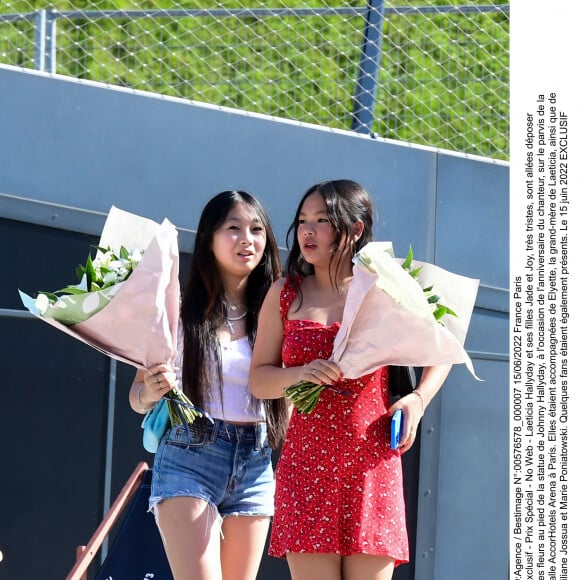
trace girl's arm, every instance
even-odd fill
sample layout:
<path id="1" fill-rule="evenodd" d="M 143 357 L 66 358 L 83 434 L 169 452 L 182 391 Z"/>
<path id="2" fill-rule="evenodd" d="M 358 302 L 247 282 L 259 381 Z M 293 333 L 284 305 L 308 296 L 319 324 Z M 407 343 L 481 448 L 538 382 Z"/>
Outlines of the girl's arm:
<path id="1" fill-rule="evenodd" d="M 399 449 L 403 452 L 407 451 L 413 444 L 415 439 L 420 421 L 428 405 L 441 388 L 451 369 L 452 365 L 440 365 L 440 366 L 423 367 L 420 381 L 415 390 L 395 403 L 389 408 L 388 415 L 392 416 L 397 409 L 402 409 L 404 418 L 403 432 Z"/>
<path id="2" fill-rule="evenodd" d="M 317 384 L 330 384 L 340 378 L 340 371 L 337 365 L 331 361 L 321 360 L 316 360 L 304 366 L 288 367 L 283 367 L 281 355 L 283 336 L 283 323 L 280 312 L 280 296 L 285 280 L 283 279 L 274 283 L 267 294 L 260 312 L 256 339 L 251 363 L 249 384 L 252 394 L 256 397 L 262 399 L 273 399 L 283 397 L 288 386 L 303 380 L 313 382 Z"/>

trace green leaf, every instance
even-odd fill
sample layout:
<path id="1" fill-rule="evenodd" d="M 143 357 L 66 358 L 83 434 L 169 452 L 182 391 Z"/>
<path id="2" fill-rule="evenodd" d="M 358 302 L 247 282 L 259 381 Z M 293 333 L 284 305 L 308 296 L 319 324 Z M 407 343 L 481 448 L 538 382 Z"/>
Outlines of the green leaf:
<path id="1" fill-rule="evenodd" d="M 449 308 L 441 304 L 439 304 L 440 296 L 432 293 L 433 285 L 432 285 L 423 289 L 425 295 L 428 303 L 435 306 L 433 313 L 434 318 L 441 324 L 443 324 L 440 319 L 447 314 L 457 317 L 457 314 Z M 423 266 L 412 269 L 412 263 L 413 257 L 412 246 L 410 246 L 405 260 L 401 265 L 409 274 L 414 279 L 416 280 Z"/>
<path id="2" fill-rule="evenodd" d="M 450 315 L 451 316 L 458 317 L 458 316 L 451 308 L 447 307 L 445 307 L 446 309 L 446 314 Z"/>
<path id="3" fill-rule="evenodd" d="M 439 321 L 447 312 L 447 308 L 445 306 L 439 305 L 435 310 L 433 314 L 435 318 L 435 319 Z"/>
<path id="4" fill-rule="evenodd" d="M 86 290 L 81 289 L 76 286 L 68 286 L 64 288 L 56 291 L 54 292 L 60 294 L 76 295 L 85 294 Z"/>
<path id="5" fill-rule="evenodd" d="M 405 270 L 409 270 L 413 259 L 413 254 L 412 247 L 410 244 L 409 248 L 408 253 L 405 260 L 402 264 L 402 266 Z"/>
<path id="6" fill-rule="evenodd" d="M 121 246 L 119 252 L 119 257 L 122 259 L 128 259 L 130 254 L 129 253 L 127 249 L 123 246 Z"/>
<path id="7" fill-rule="evenodd" d="M 85 274 L 87 279 L 87 288 L 92 288 L 93 283 L 96 277 L 96 272 L 90 254 L 87 259 L 85 270 Z"/>
<path id="8" fill-rule="evenodd" d="M 43 291 L 39 291 L 38 294 L 42 294 L 46 296 L 52 304 L 58 300 L 58 296 L 55 293 Z"/>

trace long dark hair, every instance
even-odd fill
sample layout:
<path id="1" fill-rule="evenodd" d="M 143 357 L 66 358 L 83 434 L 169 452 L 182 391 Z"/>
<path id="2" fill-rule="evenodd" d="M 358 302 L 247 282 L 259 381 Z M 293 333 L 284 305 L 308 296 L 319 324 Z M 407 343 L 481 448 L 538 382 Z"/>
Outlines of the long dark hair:
<path id="1" fill-rule="evenodd" d="M 293 221 L 286 234 L 286 244 L 290 249 L 286 263 L 286 274 L 291 283 L 300 291 L 300 287 L 297 281 L 304 276 L 314 273 L 314 267 L 302 258 L 297 234 L 299 223 L 300 213 L 305 200 L 314 193 L 320 194 L 326 205 L 329 220 L 336 232 L 335 244 L 340 250 L 333 254 L 331 264 L 335 265 L 334 272 L 331 271 L 331 278 L 335 287 L 338 287 L 338 267 L 345 252 L 357 253 L 364 245 L 372 241 L 373 212 L 371 199 L 368 193 L 361 185 L 354 181 L 345 179 L 337 179 L 318 183 L 310 187 L 301 198 Z M 342 240 L 351 237 L 354 224 L 360 220 L 364 226 L 362 234 L 357 241 L 352 240 L 352 246 L 339 244 Z M 288 241 L 292 238 L 291 247 Z"/>
<path id="2" fill-rule="evenodd" d="M 259 201 L 246 191 L 232 191 L 220 192 L 206 203 L 200 218 L 191 260 L 191 265 L 181 302 L 181 317 L 184 333 L 184 351 L 182 369 L 183 390 L 194 404 L 203 408 L 210 395 L 211 369 L 216 367 L 221 390 L 222 386 L 221 358 L 216 330 L 226 317 L 224 289 L 220 272 L 211 248 L 214 234 L 225 221 L 231 209 L 237 204 L 245 204 L 251 207 L 263 225 L 266 235 L 266 243 L 263 256 L 258 266 L 249 274 L 245 294 L 245 302 L 247 306 L 246 331 L 252 348 L 255 341 L 259 311 L 267 291 L 273 282 L 281 276 L 281 263 L 277 245 L 268 215 Z M 281 442 L 287 421 L 287 405 L 284 399 L 264 400 L 270 443 L 275 446 Z"/>

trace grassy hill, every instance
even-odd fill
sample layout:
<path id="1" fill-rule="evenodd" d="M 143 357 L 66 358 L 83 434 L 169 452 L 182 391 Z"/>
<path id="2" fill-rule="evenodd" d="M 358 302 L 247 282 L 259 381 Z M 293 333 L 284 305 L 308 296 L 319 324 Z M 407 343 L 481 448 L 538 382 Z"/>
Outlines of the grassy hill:
<path id="1" fill-rule="evenodd" d="M 191 16 L 177 18 L 158 11 L 154 18 L 132 14 L 118 19 L 89 12 L 84 18 L 79 14 L 57 20 L 57 73 L 345 129 L 350 129 L 364 24 L 362 16 L 327 15 Z M 508 159 L 508 47 L 509 23 L 506 13 L 470 14 L 387 14 L 384 22 L 381 62 L 373 130 L 378 136 L 503 159 Z M 215 9 L 218 3 L 206 1 L 128 0 L 56 0 L 49 6 L 37 0 L 14 0 L 0 7 L 0 14 L 27 13 L 51 6 L 61 13 L 69 11 Z M 0 23 L 0 62 L 29 67 L 33 65 L 33 24 L 29 22 Z M 219 8 L 281 8 L 364 7 L 365 2 L 270 0 L 266 2 L 222 1 Z M 399 0 L 386 6 L 438 6 L 463 5 L 467 2 L 437 0 L 417 2 Z M 489 4 L 479 0 L 469 6 Z"/>

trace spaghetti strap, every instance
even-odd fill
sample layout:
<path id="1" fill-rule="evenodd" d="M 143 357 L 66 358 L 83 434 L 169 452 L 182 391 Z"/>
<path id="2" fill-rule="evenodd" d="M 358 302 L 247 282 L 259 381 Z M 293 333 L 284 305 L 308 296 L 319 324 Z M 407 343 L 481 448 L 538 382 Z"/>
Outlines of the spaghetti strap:
<path id="1" fill-rule="evenodd" d="M 281 318 L 283 321 L 287 320 L 287 316 L 291 305 L 295 299 L 298 291 L 297 288 L 301 281 L 299 279 L 297 284 L 292 284 L 289 278 L 286 278 L 283 288 L 280 295 L 280 310 Z"/>

